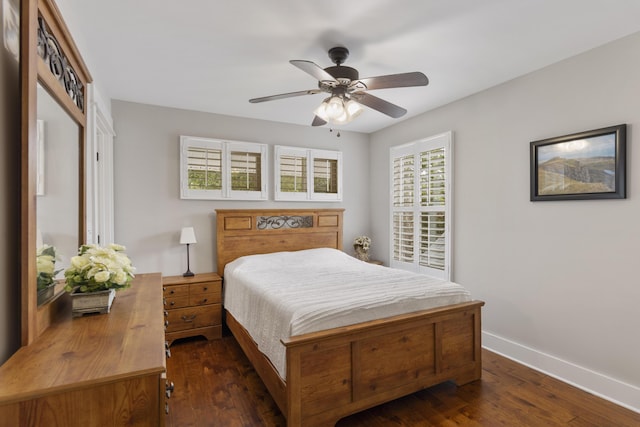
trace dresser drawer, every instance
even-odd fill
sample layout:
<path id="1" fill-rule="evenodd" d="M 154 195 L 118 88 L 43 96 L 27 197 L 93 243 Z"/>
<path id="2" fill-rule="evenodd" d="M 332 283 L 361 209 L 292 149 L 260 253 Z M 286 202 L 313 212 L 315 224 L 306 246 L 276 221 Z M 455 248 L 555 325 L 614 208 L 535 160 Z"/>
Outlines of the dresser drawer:
<path id="1" fill-rule="evenodd" d="M 220 324 L 221 314 L 221 304 L 215 304 L 213 305 L 205 305 L 197 307 L 190 307 L 177 309 L 168 311 L 167 321 L 169 322 L 165 332 L 178 331 Z"/>

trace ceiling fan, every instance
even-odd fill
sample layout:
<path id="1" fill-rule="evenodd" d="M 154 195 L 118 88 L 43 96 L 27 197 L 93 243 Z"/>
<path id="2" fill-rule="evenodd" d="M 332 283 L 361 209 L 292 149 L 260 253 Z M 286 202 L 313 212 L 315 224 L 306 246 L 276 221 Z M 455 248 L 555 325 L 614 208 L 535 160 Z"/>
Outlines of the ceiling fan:
<path id="1" fill-rule="evenodd" d="M 350 53 L 346 47 L 334 47 L 327 52 L 335 66 L 323 68 L 310 61 L 304 60 L 293 60 L 289 62 L 318 80 L 318 89 L 312 89 L 250 99 L 249 102 L 256 103 L 305 95 L 311 95 L 325 92 L 330 94 L 314 112 L 315 116 L 311 126 L 321 126 L 328 123 L 337 124 L 345 124 L 350 122 L 362 112 L 361 104 L 394 118 L 398 118 L 406 114 L 407 110 L 399 106 L 369 94 L 368 90 L 403 87 L 426 86 L 429 82 L 427 77 L 421 72 L 413 72 L 365 78 L 360 79 L 357 69 L 342 65 Z"/>

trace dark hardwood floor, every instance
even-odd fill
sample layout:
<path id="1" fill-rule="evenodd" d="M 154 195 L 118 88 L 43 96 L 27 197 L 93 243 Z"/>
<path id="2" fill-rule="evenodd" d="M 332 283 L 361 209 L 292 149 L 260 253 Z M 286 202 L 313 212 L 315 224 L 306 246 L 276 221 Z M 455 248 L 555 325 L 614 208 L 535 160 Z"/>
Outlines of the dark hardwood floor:
<path id="1" fill-rule="evenodd" d="M 337 427 L 428 426 L 505 426 L 640 427 L 640 414 L 625 409 L 483 349 L 483 379 L 460 387 L 450 383 L 445 383 L 340 420 Z M 175 383 L 175 390 L 169 401 L 168 427 L 209 426 L 235 427 L 286 426 L 286 421 L 232 336 L 226 336 L 220 340 L 208 341 L 197 338 L 175 342 L 171 348 L 172 356 L 167 362 L 168 379 Z"/>

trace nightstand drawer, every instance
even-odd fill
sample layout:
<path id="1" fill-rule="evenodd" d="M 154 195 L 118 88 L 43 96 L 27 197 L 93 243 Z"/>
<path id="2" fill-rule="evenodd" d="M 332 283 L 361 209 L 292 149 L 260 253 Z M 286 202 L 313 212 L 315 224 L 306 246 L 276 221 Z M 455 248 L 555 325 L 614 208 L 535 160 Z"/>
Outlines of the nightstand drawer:
<path id="1" fill-rule="evenodd" d="M 186 307 L 190 305 L 190 300 L 188 296 L 184 296 L 178 297 L 170 296 L 165 298 L 165 308 L 168 309 L 172 309 L 177 308 Z"/>
<path id="2" fill-rule="evenodd" d="M 206 282 L 204 283 L 196 283 L 190 285 L 190 294 L 196 294 L 216 292 L 220 292 L 221 288 L 221 282 Z"/>
<path id="3" fill-rule="evenodd" d="M 167 327 L 166 332 L 178 331 L 215 325 L 220 323 L 221 315 L 221 305 L 218 304 L 195 307 L 182 308 L 168 311 L 167 319 L 169 323 Z"/>
<path id="4" fill-rule="evenodd" d="M 163 286 L 163 294 L 165 298 L 170 296 L 177 297 L 189 297 L 189 289 L 190 285 L 174 285 L 172 286 Z"/>
<path id="5" fill-rule="evenodd" d="M 199 294 L 191 294 L 189 298 L 189 306 L 199 306 L 209 304 L 218 304 L 221 302 L 220 293 L 201 293 Z"/>

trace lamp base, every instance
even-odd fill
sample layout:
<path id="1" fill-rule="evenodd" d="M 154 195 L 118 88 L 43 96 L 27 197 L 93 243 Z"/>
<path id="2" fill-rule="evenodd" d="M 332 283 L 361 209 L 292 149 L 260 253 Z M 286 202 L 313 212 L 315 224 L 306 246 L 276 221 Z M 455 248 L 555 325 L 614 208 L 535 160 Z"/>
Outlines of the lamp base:
<path id="1" fill-rule="evenodd" d="M 194 274 L 190 269 L 189 249 L 189 243 L 186 244 L 187 248 L 187 270 L 183 275 L 183 277 L 190 277 L 194 276 Z"/>

